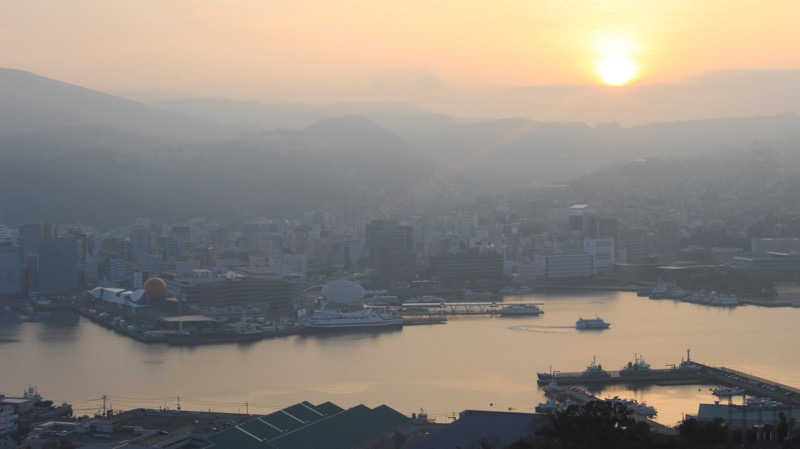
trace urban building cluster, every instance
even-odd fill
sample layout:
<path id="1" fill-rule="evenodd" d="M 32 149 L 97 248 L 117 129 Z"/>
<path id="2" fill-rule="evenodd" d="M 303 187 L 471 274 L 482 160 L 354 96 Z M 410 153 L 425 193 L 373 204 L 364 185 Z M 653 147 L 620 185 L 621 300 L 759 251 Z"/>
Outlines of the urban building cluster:
<path id="1" fill-rule="evenodd" d="M 128 225 L 104 230 L 85 225 L 58 225 L 39 223 L 0 226 L 0 298 L 47 298 L 79 295 L 96 287 L 136 291 L 155 276 L 165 281 L 169 295 L 182 304 L 201 304 L 208 307 L 260 303 L 267 316 L 291 316 L 307 290 L 335 279 L 350 279 L 371 290 L 386 290 L 403 297 L 428 294 L 462 296 L 467 292 L 493 292 L 512 287 L 555 287 L 561 284 L 590 286 L 652 284 L 661 279 L 679 283 L 701 282 L 684 288 L 727 288 L 751 296 L 775 296 L 774 282 L 795 281 L 800 273 L 800 237 L 774 234 L 785 227 L 773 216 L 750 218 L 748 227 L 669 208 L 657 208 L 639 204 L 634 208 L 615 203 L 575 204 L 568 186 L 551 186 L 523 196 L 508 195 L 481 199 L 451 210 L 419 215 L 398 215 L 379 219 L 318 211 L 291 218 L 258 218 L 232 223 L 217 223 L 201 217 L 167 225 L 144 217 Z M 731 279 L 748 279 L 747 286 Z"/>

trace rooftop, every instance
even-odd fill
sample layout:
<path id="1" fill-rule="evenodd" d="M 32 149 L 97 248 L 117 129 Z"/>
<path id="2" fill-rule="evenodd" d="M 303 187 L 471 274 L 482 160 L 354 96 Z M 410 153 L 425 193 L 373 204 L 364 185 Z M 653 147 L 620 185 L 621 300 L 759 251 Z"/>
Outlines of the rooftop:
<path id="1" fill-rule="evenodd" d="M 384 405 L 372 409 L 361 405 L 345 410 L 335 404 L 328 402 L 314 406 L 308 402 L 301 402 L 265 416 L 259 416 L 210 437 L 212 448 L 295 449 L 307 448 L 324 449 L 348 449 L 362 446 L 375 440 L 410 422 L 407 417 Z"/>
<path id="2" fill-rule="evenodd" d="M 486 443 L 490 447 L 505 447 L 523 438 L 533 434 L 537 428 L 547 421 L 549 415 L 512 412 L 466 410 L 460 413 L 459 419 L 437 432 L 431 434 L 420 440 L 409 444 L 408 449 L 450 449 L 480 447 Z"/>

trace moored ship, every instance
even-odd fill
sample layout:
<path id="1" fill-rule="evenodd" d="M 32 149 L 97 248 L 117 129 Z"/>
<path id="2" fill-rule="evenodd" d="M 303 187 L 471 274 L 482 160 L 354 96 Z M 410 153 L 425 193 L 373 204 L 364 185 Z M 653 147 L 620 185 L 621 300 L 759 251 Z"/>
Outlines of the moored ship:
<path id="1" fill-rule="evenodd" d="M 402 317 L 391 315 L 383 315 L 372 309 L 366 309 L 353 312 L 343 312 L 327 310 L 317 310 L 306 320 L 302 324 L 303 330 L 311 332 L 333 331 L 342 330 L 380 329 L 397 328 L 402 327 L 403 321 Z"/>
<path id="2" fill-rule="evenodd" d="M 594 356 L 590 364 L 582 374 L 583 377 L 590 377 L 594 378 L 601 377 L 610 377 L 610 374 L 602 368 L 602 365 L 597 362 Z"/>
<path id="3" fill-rule="evenodd" d="M 620 376 L 632 376 L 645 375 L 649 374 L 653 372 L 650 365 L 646 362 L 642 356 L 638 354 L 634 354 L 634 360 L 626 364 L 620 372 Z"/>
<path id="4" fill-rule="evenodd" d="M 535 304 L 526 303 L 528 304 L 513 304 L 506 306 L 502 308 L 498 312 L 500 316 L 538 316 L 544 312 Z"/>

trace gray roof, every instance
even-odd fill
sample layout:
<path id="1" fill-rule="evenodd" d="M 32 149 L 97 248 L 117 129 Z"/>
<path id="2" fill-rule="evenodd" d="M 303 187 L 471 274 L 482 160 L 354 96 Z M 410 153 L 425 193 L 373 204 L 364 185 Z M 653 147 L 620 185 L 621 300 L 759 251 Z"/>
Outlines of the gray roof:
<path id="1" fill-rule="evenodd" d="M 384 405 L 371 409 L 362 405 L 345 410 L 335 404 L 328 402 L 315 406 L 305 401 L 264 416 L 259 416 L 210 437 L 213 449 L 299 449 L 303 448 L 326 449 L 348 449 L 369 443 L 409 422 L 407 417 Z"/>
<path id="2" fill-rule="evenodd" d="M 460 413 L 459 419 L 441 430 L 430 435 L 419 441 L 410 444 L 407 449 L 467 449 L 480 448 L 482 441 L 490 443 L 491 447 L 505 447 L 521 439 L 534 434 L 537 428 L 548 421 L 549 415 L 524 413 L 467 410 Z"/>

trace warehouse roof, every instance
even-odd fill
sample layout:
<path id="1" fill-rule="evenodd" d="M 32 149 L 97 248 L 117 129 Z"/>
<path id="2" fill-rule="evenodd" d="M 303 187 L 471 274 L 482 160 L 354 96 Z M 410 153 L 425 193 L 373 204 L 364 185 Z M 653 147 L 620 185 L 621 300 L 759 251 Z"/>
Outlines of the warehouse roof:
<path id="1" fill-rule="evenodd" d="M 260 416 L 210 437 L 213 448 L 220 449 L 234 448 L 255 449 L 297 449 L 304 448 L 327 449 L 347 449 L 360 446 L 375 440 L 409 422 L 408 418 L 396 411 L 384 405 L 371 409 L 362 405 L 345 410 L 335 404 L 328 402 L 315 406 L 305 401 L 264 416 Z"/>

